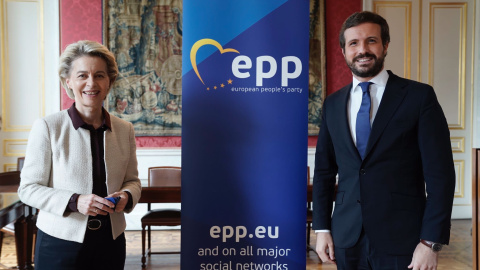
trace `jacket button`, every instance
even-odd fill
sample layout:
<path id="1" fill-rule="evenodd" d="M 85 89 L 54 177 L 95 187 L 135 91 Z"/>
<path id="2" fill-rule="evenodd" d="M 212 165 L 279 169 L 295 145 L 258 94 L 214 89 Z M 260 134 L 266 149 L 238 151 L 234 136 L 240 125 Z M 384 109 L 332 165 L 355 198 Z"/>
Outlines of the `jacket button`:
<path id="1" fill-rule="evenodd" d="M 361 175 L 365 175 L 366 173 L 367 172 L 363 169 L 361 169 L 360 172 Z"/>
<path id="2" fill-rule="evenodd" d="M 362 202 L 360 200 L 356 200 L 358 201 L 356 202 L 360 204 Z"/>

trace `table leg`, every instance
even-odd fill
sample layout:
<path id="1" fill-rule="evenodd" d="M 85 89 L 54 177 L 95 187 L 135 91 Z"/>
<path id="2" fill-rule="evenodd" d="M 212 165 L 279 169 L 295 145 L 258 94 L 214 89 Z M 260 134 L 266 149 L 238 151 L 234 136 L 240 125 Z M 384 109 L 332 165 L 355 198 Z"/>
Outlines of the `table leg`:
<path id="1" fill-rule="evenodd" d="M 26 260 L 27 262 L 26 253 L 27 243 L 26 239 L 27 229 L 27 225 L 26 218 L 24 217 L 20 217 L 20 218 L 16 220 L 14 224 L 15 230 L 15 240 L 16 246 L 17 260 L 18 268 L 21 269 L 27 269 L 26 266 Z"/>
<path id="2" fill-rule="evenodd" d="M 32 265 L 33 264 L 32 260 L 33 256 L 32 257 L 33 251 L 33 239 L 35 227 L 35 223 L 34 218 L 36 213 L 35 213 L 33 208 L 28 206 L 28 214 L 26 220 L 27 229 L 26 232 L 26 246 L 25 250 L 26 262 L 25 269 L 34 269 Z"/>

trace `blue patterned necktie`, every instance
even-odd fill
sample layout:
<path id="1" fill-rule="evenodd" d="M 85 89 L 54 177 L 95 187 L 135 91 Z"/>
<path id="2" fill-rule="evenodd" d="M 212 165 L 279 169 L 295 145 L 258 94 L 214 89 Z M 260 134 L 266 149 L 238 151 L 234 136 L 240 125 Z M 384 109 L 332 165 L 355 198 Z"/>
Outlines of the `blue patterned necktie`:
<path id="1" fill-rule="evenodd" d="M 368 139 L 371 131 L 370 120 L 370 116 L 371 102 L 369 88 L 371 82 L 362 82 L 358 84 L 362 90 L 362 99 L 361 106 L 358 112 L 356 122 L 356 145 L 359 152 L 363 160 L 365 156 L 365 152 L 367 145 Z"/>

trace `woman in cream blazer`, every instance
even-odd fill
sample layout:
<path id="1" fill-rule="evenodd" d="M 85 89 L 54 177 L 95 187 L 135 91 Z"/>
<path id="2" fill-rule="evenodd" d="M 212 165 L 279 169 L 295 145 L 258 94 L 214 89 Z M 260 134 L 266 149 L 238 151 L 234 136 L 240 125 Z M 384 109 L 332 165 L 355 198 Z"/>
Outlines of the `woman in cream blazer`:
<path id="1" fill-rule="evenodd" d="M 141 196 L 141 185 L 138 176 L 134 130 L 132 124 L 111 115 L 103 109 L 102 104 L 118 74 L 118 69 L 112 53 L 103 45 L 90 41 L 80 41 L 67 47 L 61 57 L 59 70 L 61 81 L 69 96 L 76 101 L 71 108 L 37 120 L 34 124 L 29 137 L 24 166 L 21 175 L 21 182 L 18 192 L 23 202 L 40 210 L 37 221 L 38 233 L 35 254 L 35 269 L 123 269 L 125 261 L 125 239 L 124 232 L 126 225 L 124 212 L 131 212 Z M 115 204 L 104 197 L 116 198 L 120 200 Z"/>

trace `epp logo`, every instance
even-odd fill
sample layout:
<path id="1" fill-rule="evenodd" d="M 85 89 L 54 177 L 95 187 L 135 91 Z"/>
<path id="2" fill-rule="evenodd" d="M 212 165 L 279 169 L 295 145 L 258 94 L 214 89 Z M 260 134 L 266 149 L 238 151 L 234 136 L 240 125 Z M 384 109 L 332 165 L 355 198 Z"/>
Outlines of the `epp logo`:
<path id="1" fill-rule="evenodd" d="M 275 76 L 277 72 L 277 61 L 272 56 L 264 55 L 256 58 L 256 86 L 258 87 L 263 86 L 263 80 L 271 78 Z M 293 56 L 284 56 L 281 61 L 281 87 L 288 87 L 288 81 L 299 77 L 302 71 L 302 64 L 300 58 Z M 196 74 L 202 83 L 205 84 L 198 70 L 196 62 L 196 55 L 198 50 L 205 45 L 213 45 L 219 50 L 221 54 L 229 52 L 240 53 L 238 50 L 231 48 L 223 48 L 221 44 L 212 39 L 202 39 L 193 44 L 190 54 L 190 58 L 192 66 Z M 238 55 L 232 62 L 231 68 L 234 76 L 241 79 L 247 78 L 251 76 L 248 70 L 252 68 L 252 61 L 250 57 L 243 55 Z M 295 68 L 292 72 L 288 72 L 289 63 L 294 63 Z M 264 63 L 268 63 L 270 67 L 269 71 L 264 71 Z"/>

